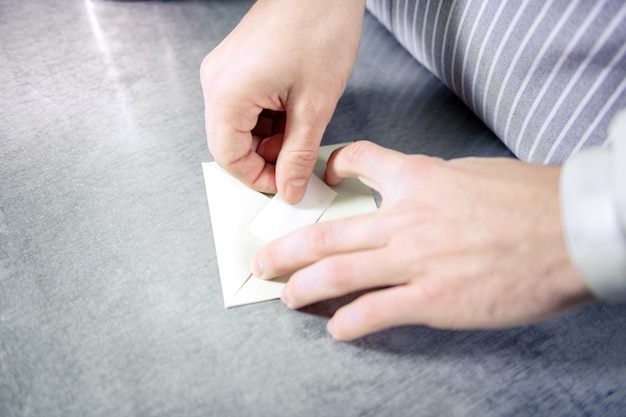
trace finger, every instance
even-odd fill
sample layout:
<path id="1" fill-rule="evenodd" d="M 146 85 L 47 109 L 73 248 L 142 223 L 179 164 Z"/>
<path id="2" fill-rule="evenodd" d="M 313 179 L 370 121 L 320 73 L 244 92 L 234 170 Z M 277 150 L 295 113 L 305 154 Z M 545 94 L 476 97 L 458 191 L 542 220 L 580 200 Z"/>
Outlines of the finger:
<path id="1" fill-rule="evenodd" d="M 285 112 L 281 111 L 276 111 L 267 109 L 263 109 L 258 118 L 257 124 L 252 131 L 252 134 L 258 136 L 265 138 L 280 133 L 284 133 L 285 123 Z"/>
<path id="2" fill-rule="evenodd" d="M 265 138 L 273 135 L 274 127 L 274 123 L 275 123 L 274 119 L 268 117 L 264 117 L 262 113 L 259 117 L 256 125 L 252 131 L 253 135 Z"/>
<path id="3" fill-rule="evenodd" d="M 267 163 L 275 164 L 279 154 L 282 147 L 283 140 L 284 136 L 283 134 L 276 134 L 271 136 L 264 139 L 260 140 L 256 151 Z"/>
<path id="4" fill-rule="evenodd" d="M 408 155 L 389 149 L 385 148 L 368 141 L 359 141 L 336 150 L 332 153 L 327 165 L 325 177 L 326 182 L 332 185 L 338 184 L 345 178 L 351 177 L 355 178 L 384 195 L 387 188 L 399 179 L 399 172 Z"/>
<path id="5" fill-rule="evenodd" d="M 206 129 L 209 149 L 217 163 L 223 168 L 245 184 L 259 191 L 270 193 L 276 193 L 275 172 L 274 166 L 263 159 L 256 151 L 257 144 L 253 139 L 252 130 L 255 125 L 262 108 L 257 106 L 249 105 L 231 107 L 225 106 L 221 108 L 213 105 L 212 99 L 205 94 L 206 112 Z"/>
<path id="6" fill-rule="evenodd" d="M 258 191 L 269 193 L 276 193 L 275 174 L 275 168 L 273 164 L 267 161 L 254 150 L 258 146 L 254 142 L 251 134 L 231 131 L 231 133 L 220 134 L 222 139 L 218 141 L 210 142 L 209 148 L 215 160 L 218 164 L 232 175 L 248 186 Z M 241 144 L 247 144 L 248 148 L 245 152 L 241 149 Z"/>
<path id="7" fill-rule="evenodd" d="M 289 308 L 296 309 L 316 302 L 349 294 L 361 290 L 400 284 L 406 279 L 405 274 L 392 263 L 380 262 L 380 258 L 389 254 L 382 254 L 380 250 L 375 249 L 337 255 L 326 258 L 293 274 L 283 291 L 282 299 Z"/>
<path id="8" fill-rule="evenodd" d="M 364 295 L 339 309 L 330 320 L 327 325 L 327 329 L 333 338 L 343 341 L 350 341 L 389 327 L 411 324 L 420 324 L 420 311 L 426 306 L 420 305 L 415 294 L 415 285 L 410 291 L 405 284 L 395 287 L 378 290 Z"/>
<path id="9" fill-rule="evenodd" d="M 276 172 L 276 177 L 278 192 L 285 201 L 292 204 L 299 202 L 303 196 L 317 159 L 318 149 L 324 132 L 332 116 L 335 104 L 330 104 L 326 101 L 312 96 L 299 97 L 295 92 L 290 98 L 290 102 L 288 107 L 283 146 L 277 161 Z"/>
<path id="10" fill-rule="evenodd" d="M 284 237 L 269 243 L 259 251 L 252 263 L 252 271 L 259 277 L 270 279 L 304 267 L 330 255 L 346 252 L 352 252 L 380 247 L 384 245 L 386 233 L 382 230 L 384 223 L 376 219 L 376 213 L 319 223 L 304 227 Z"/>
<path id="11" fill-rule="evenodd" d="M 212 52 L 203 61 L 201 68 L 201 76 L 202 88 L 205 106 L 205 120 L 208 146 L 216 162 L 223 168 L 245 184 L 257 190 L 269 193 L 276 193 L 275 173 L 274 166 L 268 163 L 260 156 L 256 154 L 255 150 L 258 143 L 254 141 L 252 131 L 257 124 L 260 114 L 264 108 L 272 108 L 272 103 L 256 103 L 250 100 L 248 92 L 251 90 L 240 85 L 234 89 L 229 83 L 221 82 L 215 59 Z"/>

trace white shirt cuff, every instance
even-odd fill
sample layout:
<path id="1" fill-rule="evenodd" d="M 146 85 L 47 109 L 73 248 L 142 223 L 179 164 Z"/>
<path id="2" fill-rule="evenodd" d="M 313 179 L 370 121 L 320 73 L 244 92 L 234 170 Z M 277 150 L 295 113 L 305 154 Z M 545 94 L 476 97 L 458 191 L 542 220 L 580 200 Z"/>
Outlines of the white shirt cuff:
<path id="1" fill-rule="evenodd" d="M 626 187 L 626 178 L 619 178 L 616 163 L 622 168 L 626 162 L 616 148 L 621 147 L 626 139 L 626 132 L 622 131 L 619 138 L 614 137 L 616 132 L 611 132 L 612 142 L 610 146 L 591 148 L 572 157 L 564 164 L 561 176 L 561 207 L 565 236 L 571 259 L 592 293 L 600 299 L 612 302 L 626 302 L 626 235 L 622 221 L 626 207 L 620 207 Z M 616 141 L 621 142 L 618 147 Z"/>

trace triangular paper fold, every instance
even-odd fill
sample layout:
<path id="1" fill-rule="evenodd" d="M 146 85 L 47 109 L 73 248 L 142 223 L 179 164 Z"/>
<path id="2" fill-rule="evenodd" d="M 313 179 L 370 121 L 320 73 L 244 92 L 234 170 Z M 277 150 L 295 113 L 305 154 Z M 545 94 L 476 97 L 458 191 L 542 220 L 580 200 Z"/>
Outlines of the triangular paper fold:
<path id="1" fill-rule="evenodd" d="M 279 298 L 288 277 L 268 281 L 252 276 L 250 269 L 250 263 L 257 251 L 265 244 L 246 230 L 255 217 L 269 202 L 270 198 L 247 187 L 224 171 L 214 162 L 202 163 L 220 277 L 225 307 L 231 307 Z M 372 212 L 377 208 L 370 189 L 355 179 L 347 179 L 338 186 L 332 187 L 338 194 L 317 222 L 325 221 Z M 315 172 L 318 177 L 323 178 L 326 162 L 331 152 L 342 145 L 321 146 Z"/>

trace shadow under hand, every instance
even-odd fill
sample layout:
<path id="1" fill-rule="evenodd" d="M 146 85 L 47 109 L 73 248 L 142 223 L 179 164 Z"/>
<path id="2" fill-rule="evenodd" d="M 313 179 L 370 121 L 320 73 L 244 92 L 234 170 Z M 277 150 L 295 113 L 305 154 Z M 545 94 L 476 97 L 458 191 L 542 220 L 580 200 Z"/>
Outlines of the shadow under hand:
<path id="1" fill-rule="evenodd" d="M 330 319 L 336 312 L 340 308 L 345 305 L 346 305 L 355 300 L 360 296 L 371 291 L 364 290 L 336 298 L 319 302 L 301 308 L 297 311 L 308 314 L 323 317 Z"/>
<path id="2" fill-rule="evenodd" d="M 599 303 L 578 309 L 559 317 L 531 325 L 506 329 L 490 330 L 444 330 L 415 325 L 390 328 L 368 335 L 349 343 L 357 348 L 404 356 L 419 356 L 435 359 L 442 359 L 500 357 L 510 361 L 558 363 L 580 366 L 620 368 L 626 368 L 626 354 L 623 349 L 626 344 L 626 306 Z M 361 291 L 337 298 L 312 304 L 298 310 L 299 312 L 320 317 L 331 318 L 339 308 L 353 301 L 369 291 Z"/>
<path id="3" fill-rule="evenodd" d="M 360 348 L 388 353 L 413 356 L 417 355 L 440 359 L 471 358 L 500 357 L 509 361 L 552 363 L 564 365 L 587 366 L 595 370 L 599 368 L 626 369 L 626 354 L 624 350 L 626 343 L 626 306 L 599 304 L 581 308 L 559 317 L 531 325 L 507 329 L 491 330 L 442 330 L 419 326 L 403 326 L 387 329 L 361 338 L 351 343 Z"/>

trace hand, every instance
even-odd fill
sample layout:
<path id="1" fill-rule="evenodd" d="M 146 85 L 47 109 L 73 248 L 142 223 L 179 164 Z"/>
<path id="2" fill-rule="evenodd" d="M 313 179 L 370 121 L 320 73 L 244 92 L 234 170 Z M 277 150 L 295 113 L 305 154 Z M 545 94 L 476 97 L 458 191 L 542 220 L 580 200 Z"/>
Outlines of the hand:
<path id="1" fill-rule="evenodd" d="M 355 177 L 381 193 L 382 203 L 379 211 L 367 215 L 312 225 L 270 243 L 259 252 L 251 268 L 258 275 L 268 279 L 296 269 L 284 290 L 282 300 L 291 308 L 298 308 L 311 303 L 365 289 L 375 289 L 338 310 L 328 324 L 330 335 L 341 340 L 350 340 L 387 327 L 406 324 L 418 324 L 443 328 L 485 328 L 515 326 L 544 319 L 591 300 L 591 295 L 569 259 L 562 231 L 559 202 L 559 183 L 560 167 L 531 165 L 512 159 L 467 158 L 448 161 L 417 155 L 411 156 L 383 148 L 368 142 L 358 142 L 333 153 L 327 167 L 326 180 L 332 186 L 347 177 Z"/>
<path id="2" fill-rule="evenodd" d="M 201 77 L 206 109 L 206 127 L 209 147 L 217 163 L 248 186 L 263 192 L 274 193 L 278 191 L 286 202 L 295 203 L 302 198 L 315 163 L 322 136 L 352 72 L 358 51 L 365 5 L 365 0 L 311 0 L 295 2 L 291 0 L 259 0 L 228 37 L 204 59 L 201 69 Z"/>

